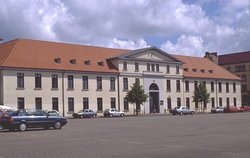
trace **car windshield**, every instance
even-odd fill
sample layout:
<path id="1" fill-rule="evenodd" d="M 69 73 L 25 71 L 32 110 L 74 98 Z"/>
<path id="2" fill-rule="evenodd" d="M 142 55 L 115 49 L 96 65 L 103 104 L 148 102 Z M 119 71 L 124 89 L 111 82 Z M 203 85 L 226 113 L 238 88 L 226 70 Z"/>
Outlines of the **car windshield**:
<path id="1" fill-rule="evenodd" d="M 79 113 L 83 112 L 83 110 L 81 110 L 77 113 Z"/>

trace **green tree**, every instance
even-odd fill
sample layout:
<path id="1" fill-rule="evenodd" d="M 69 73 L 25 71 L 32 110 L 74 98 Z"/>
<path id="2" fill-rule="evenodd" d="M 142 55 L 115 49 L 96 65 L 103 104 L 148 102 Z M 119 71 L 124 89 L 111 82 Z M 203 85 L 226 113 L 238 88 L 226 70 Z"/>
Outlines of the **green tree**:
<path id="1" fill-rule="evenodd" d="M 137 116 L 140 109 L 140 105 L 147 101 L 148 97 L 148 96 L 145 92 L 144 88 L 143 87 L 139 82 L 135 82 L 131 88 L 131 90 L 127 92 L 126 98 L 127 98 L 129 103 L 134 104 L 135 102 L 136 106 L 136 114 Z"/>
<path id="2" fill-rule="evenodd" d="M 210 102 L 210 93 L 208 93 L 206 88 L 205 84 L 200 83 L 199 85 L 194 92 L 193 98 L 193 102 L 197 102 L 200 103 L 201 107 L 201 109 L 204 109 L 204 105 L 205 105 Z"/>

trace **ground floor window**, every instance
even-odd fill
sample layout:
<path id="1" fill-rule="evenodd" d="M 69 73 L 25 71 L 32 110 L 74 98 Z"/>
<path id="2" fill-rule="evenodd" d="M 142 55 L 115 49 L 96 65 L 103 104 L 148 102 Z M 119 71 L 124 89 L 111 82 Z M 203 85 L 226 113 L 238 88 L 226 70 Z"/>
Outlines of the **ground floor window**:
<path id="1" fill-rule="evenodd" d="M 236 98 L 234 98 L 234 105 L 236 108 L 237 103 Z"/>
<path id="2" fill-rule="evenodd" d="M 89 99 L 87 98 L 83 98 L 83 109 L 89 109 Z"/>
<path id="3" fill-rule="evenodd" d="M 128 99 L 126 98 L 124 98 L 124 110 L 129 110 L 129 108 Z"/>
<path id="4" fill-rule="evenodd" d="M 103 102 L 102 98 L 97 98 L 97 111 L 103 111 Z"/>
<path id="5" fill-rule="evenodd" d="M 35 98 L 35 108 L 38 109 L 42 109 L 42 98 L 38 97 L 39 98 Z"/>
<path id="6" fill-rule="evenodd" d="M 116 102 L 115 98 L 111 98 L 111 108 L 116 108 Z"/>
<path id="7" fill-rule="evenodd" d="M 215 106 L 215 102 L 214 98 L 211 98 L 211 103 L 213 109 Z"/>
<path id="8" fill-rule="evenodd" d="M 181 98 L 177 98 L 177 107 L 181 107 Z"/>
<path id="9" fill-rule="evenodd" d="M 68 110 L 69 112 L 73 112 L 74 110 L 74 98 L 68 98 Z"/>
<path id="10" fill-rule="evenodd" d="M 58 98 L 52 98 L 52 110 L 56 110 L 59 111 L 58 104 Z"/>
<path id="11" fill-rule="evenodd" d="M 222 107 L 222 98 L 219 98 L 219 106 Z"/>
<path id="12" fill-rule="evenodd" d="M 190 107 L 190 99 L 188 98 L 186 98 L 186 105 L 189 109 Z"/>
<path id="13" fill-rule="evenodd" d="M 167 103 L 168 109 L 172 109 L 171 102 L 171 98 L 169 98 L 171 97 L 167 98 Z"/>
<path id="14" fill-rule="evenodd" d="M 16 108 L 20 109 L 24 109 L 25 108 L 24 105 L 25 102 L 23 97 L 18 97 L 17 99 L 17 103 L 18 107 Z"/>

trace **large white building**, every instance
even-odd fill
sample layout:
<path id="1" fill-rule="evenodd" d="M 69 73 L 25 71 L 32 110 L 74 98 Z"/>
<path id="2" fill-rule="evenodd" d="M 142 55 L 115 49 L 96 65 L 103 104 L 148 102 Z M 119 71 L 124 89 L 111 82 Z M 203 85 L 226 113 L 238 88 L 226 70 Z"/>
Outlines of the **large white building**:
<path id="1" fill-rule="evenodd" d="M 91 108 L 96 110 L 100 116 L 105 109 L 113 107 L 125 112 L 127 114 L 135 114 L 135 105 L 128 103 L 125 97 L 134 82 L 139 82 L 150 96 L 147 102 L 140 107 L 140 114 L 159 113 L 167 113 L 169 109 L 176 106 L 185 105 L 197 111 L 201 110 L 197 103 L 192 102 L 192 98 L 195 87 L 201 82 L 205 83 L 211 98 L 211 102 L 206 105 L 204 111 L 210 111 L 212 107 L 221 106 L 241 106 L 241 79 L 205 58 L 171 55 L 155 47 L 151 47 L 137 50 L 126 50 L 60 43 L 23 39 L 19 39 L 0 44 L 0 104 L 20 108 L 35 108 L 47 110 L 55 109 L 65 116 L 70 116 L 72 113 L 84 108 Z"/>

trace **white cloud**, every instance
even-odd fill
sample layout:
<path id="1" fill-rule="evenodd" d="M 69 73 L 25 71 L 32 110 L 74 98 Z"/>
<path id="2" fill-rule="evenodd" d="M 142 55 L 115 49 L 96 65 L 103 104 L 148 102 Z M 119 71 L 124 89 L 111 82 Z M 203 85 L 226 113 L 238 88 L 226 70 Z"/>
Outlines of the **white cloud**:
<path id="1" fill-rule="evenodd" d="M 109 43 L 109 47 L 115 48 L 128 49 L 138 49 L 148 47 L 150 46 L 146 44 L 148 43 L 142 39 L 138 39 L 134 41 L 130 40 L 126 41 L 127 40 L 120 40 L 116 38 L 115 37 L 112 41 L 112 42 Z"/>

